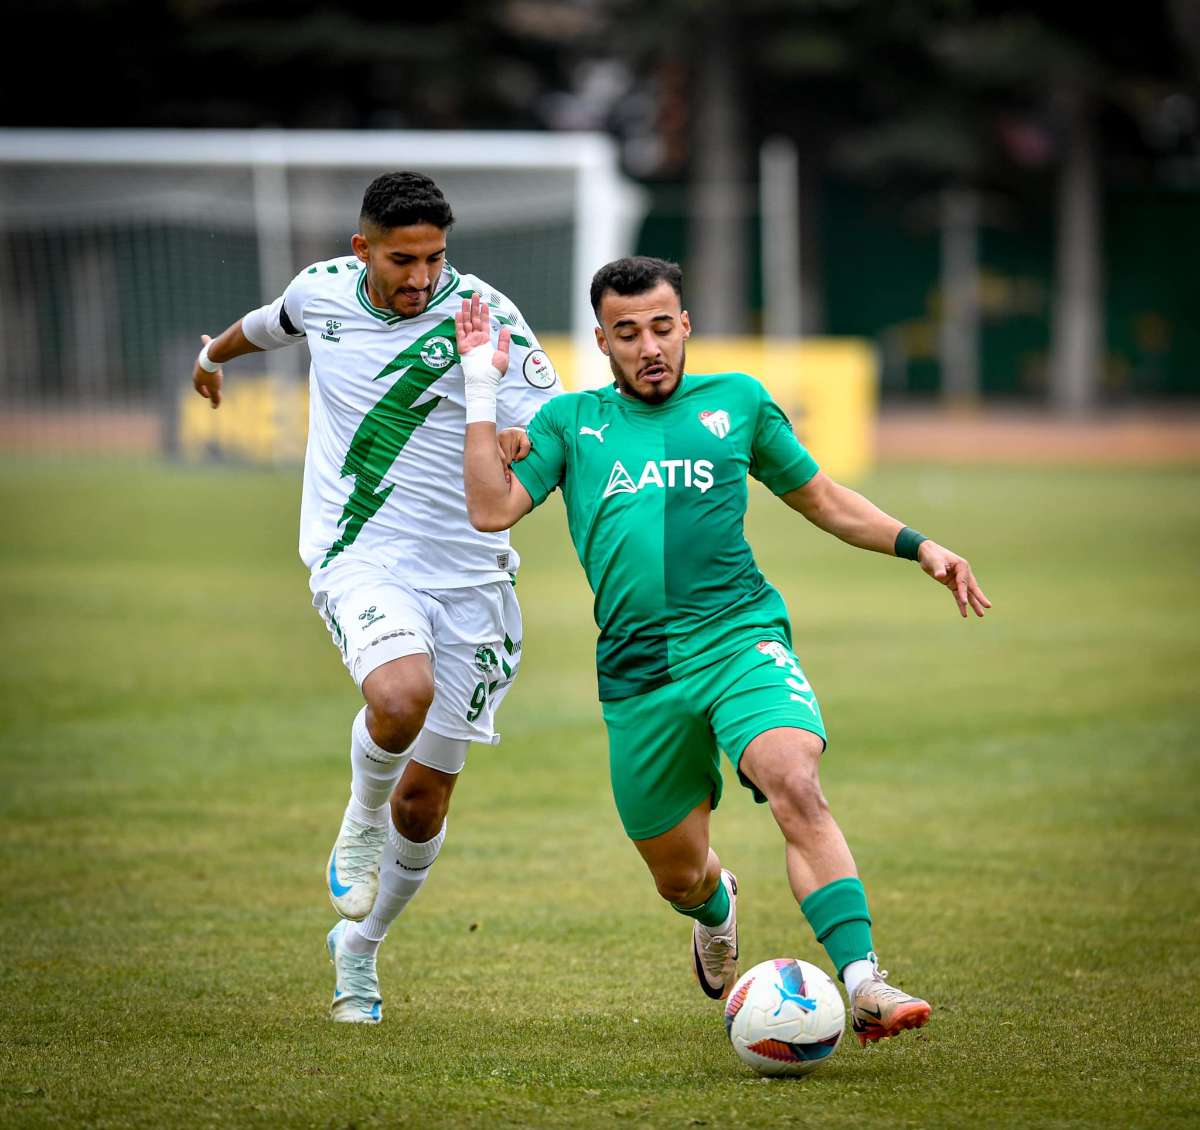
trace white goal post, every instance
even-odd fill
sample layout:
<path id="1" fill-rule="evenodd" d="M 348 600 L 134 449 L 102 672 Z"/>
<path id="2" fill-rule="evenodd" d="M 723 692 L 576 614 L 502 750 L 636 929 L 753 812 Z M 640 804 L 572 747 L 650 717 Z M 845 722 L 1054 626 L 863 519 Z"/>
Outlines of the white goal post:
<path id="1" fill-rule="evenodd" d="M 0 130 L 0 329 L 7 346 L 0 354 L 0 404 L 97 407 L 157 402 L 167 382 L 185 381 L 200 332 L 215 333 L 246 310 L 272 299 L 305 264 L 347 253 L 364 187 L 377 173 L 406 167 L 428 173 L 443 189 L 456 215 L 449 256 L 457 266 L 485 278 L 516 301 L 537 333 L 573 346 L 557 365 L 575 388 L 602 381 L 588 292 L 593 270 L 610 259 L 631 253 L 646 206 L 644 192 L 620 173 L 615 143 L 605 135 L 577 133 L 369 131 Z"/>

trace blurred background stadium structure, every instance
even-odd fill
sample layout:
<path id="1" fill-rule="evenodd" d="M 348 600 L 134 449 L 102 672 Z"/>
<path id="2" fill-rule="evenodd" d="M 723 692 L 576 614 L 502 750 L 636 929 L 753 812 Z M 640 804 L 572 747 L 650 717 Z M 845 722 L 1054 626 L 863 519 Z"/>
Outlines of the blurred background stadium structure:
<path id="1" fill-rule="evenodd" d="M 451 260 L 490 281 L 499 278 L 531 322 L 563 349 L 592 360 L 591 266 L 628 253 L 644 210 L 640 191 L 619 172 L 614 143 L 602 134 L 506 132 L 346 131 L 0 130 L 0 163 L 6 251 L 0 282 L 9 348 L 0 368 L 6 402 L 28 422 L 109 426 L 118 447 L 120 430 L 156 441 L 172 454 L 192 454 L 203 439 L 242 437 L 235 454 L 277 462 L 303 458 L 307 351 L 302 347 L 253 356 L 231 367 L 231 411 L 209 422 L 187 381 L 201 331 L 213 333 L 278 293 L 309 263 L 347 256 L 364 184 L 381 170 L 408 163 L 435 177 L 451 201 L 456 217 Z M 205 431 L 206 424 L 221 426 L 227 437 Z"/>
<path id="2" fill-rule="evenodd" d="M 59 61 L 72 96 L 6 100 L 6 129 L 0 131 L 0 306 L 6 347 L 0 365 L 0 446 L 173 446 L 179 435 L 172 415 L 201 331 L 214 332 L 275 293 L 297 268 L 345 251 L 362 185 L 383 167 L 420 167 L 441 179 L 459 216 L 451 257 L 509 293 L 551 342 L 587 340 L 579 281 L 607 256 L 632 250 L 681 260 L 700 342 L 720 338 L 735 352 L 762 337 L 775 344 L 850 339 L 865 344 L 884 407 L 997 405 L 1089 423 L 1114 409 L 1154 409 L 1173 418 L 1200 396 L 1200 319 L 1195 318 L 1190 248 L 1200 247 L 1200 5 L 1162 0 L 1129 11 L 976 0 L 926 0 L 898 5 L 849 0 L 761 0 L 738 8 L 696 0 L 639 5 L 623 0 L 509 0 L 387 15 L 372 4 L 268 4 L 204 0 L 153 5 L 48 1 L 23 17 L 34 39 L 69 20 L 74 32 Z M 555 358 L 571 384 L 600 380 L 566 344 Z M 295 380 L 304 367 L 301 356 L 272 362 L 273 375 Z M 19 58 L 1 79 L 15 92 L 31 59 Z M 803 348 L 784 362 L 827 373 Z M 239 364 L 238 374 L 265 373 L 262 361 Z"/>

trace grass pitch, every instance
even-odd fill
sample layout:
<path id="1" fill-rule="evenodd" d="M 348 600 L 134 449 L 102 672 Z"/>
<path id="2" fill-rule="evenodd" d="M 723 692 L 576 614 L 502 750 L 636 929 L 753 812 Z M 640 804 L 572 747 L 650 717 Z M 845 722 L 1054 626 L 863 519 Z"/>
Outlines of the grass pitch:
<path id="1" fill-rule="evenodd" d="M 792 606 L 798 650 L 831 728 L 823 781 L 868 884 L 881 954 L 895 981 L 934 1003 L 931 1027 L 864 1052 L 850 1041 L 809 1080 L 759 1081 L 733 1057 L 716 1008 L 689 979 L 687 923 L 664 908 L 614 816 L 591 662 L 590 602 L 555 500 L 518 530 L 527 636 L 523 672 L 502 713 L 503 744 L 473 749 L 436 871 L 380 952 L 385 1022 L 375 1029 L 331 1025 L 322 870 L 348 789 L 348 729 L 359 700 L 308 600 L 305 573 L 296 559 L 297 475 L 123 465 L 0 464 L 5 645 L 0 678 L 0 929 L 3 938 L 0 1121 L 5 1126 L 712 1126 L 1193 1126 L 1200 1120 L 1199 1041 L 1192 1003 L 1200 979 L 1197 788 L 1200 477 L 1195 471 L 887 470 L 862 485 L 881 505 L 970 556 L 996 608 L 984 623 L 960 623 L 949 597 L 910 565 L 844 548 L 757 492 L 749 528 L 761 565 Z M 731 780 L 714 822 L 714 844 L 740 877 L 743 965 L 790 954 L 827 964 L 787 892 L 780 837 L 767 813 Z"/>

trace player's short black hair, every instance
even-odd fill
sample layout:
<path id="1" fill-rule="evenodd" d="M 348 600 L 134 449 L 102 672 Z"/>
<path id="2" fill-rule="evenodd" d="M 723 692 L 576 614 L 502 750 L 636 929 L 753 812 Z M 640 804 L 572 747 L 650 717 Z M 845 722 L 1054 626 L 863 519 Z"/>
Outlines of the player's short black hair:
<path id="1" fill-rule="evenodd" d="M 364 194 L 360 216 L 360 224 L 370 223 L 383 230 L 426 222 L 442 230 L 448 229 L 455 221 L 449 204 L 435 182 L 426 175 L 409 171 L 397 171 L 380 175 L 369 184 Z"/>
<path id="2" fill-rule="evenodd" d="M 640 294 L 652 289 L 664 280 L 668 282 L 682 303 L 682 272 L 679 265 L 671 261 L 645 256 L 636 256 L 615 260 L 600 268 L 593 276 L 590 289 L 590 302 L 597 317 L 602 296 L 609 290 L 623 296 Z"/>

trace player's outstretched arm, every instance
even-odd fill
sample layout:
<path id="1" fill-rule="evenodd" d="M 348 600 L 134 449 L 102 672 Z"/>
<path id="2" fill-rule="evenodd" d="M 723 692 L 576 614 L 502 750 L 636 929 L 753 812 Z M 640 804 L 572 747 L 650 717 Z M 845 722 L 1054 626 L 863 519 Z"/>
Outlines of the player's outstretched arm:
<path id="1" fill-rule="evenodd" d="M 967 616 L 969 607 L 980 618 L 991 605 L 976 581 L 967 560 L 928 538 L 924 538 L 881 510 L 862 495 L 838 483 L 819 471 L 807 484 L 781 496 L 788 505 L 821 529 L 856 547 L 897 556 L 912 556 L 927 574 L 950 590 L 963 617 Z"/>
<path id="2" fill-rule="evenodd" d="M 243 332 L 241 318 L 214 339 L 201 334 L 202 348 L 194 365 L 193 386 L 200 395 L 210 399 L 212 408 L 216 409 L 220 405 L 223 380 L 222 364 L 239 356 L 262 350 L 248 340 Z"/>
<path id="3" fill-rule="evenodd" d="M 464 483 L 469 519 L 477 530 L 488 531 L 506 530 L 532 509 L 532 498 L 521 483 L 507 471 L 508 446 L 503 452 L 496 433 L 496 401 L 499 382 L 507 368 L 510 332 L 506 327 L 499 332 L 496 348 L 492 347 L 490 336 L 490 311 L 477 294 L 465 301 L 456 316 L 456 338 L 464 374 L 467 422 L 464 455 Z M 519 458 L 529 449 L 526 437 L 524 453 L 519 445 L 513 454 Z"/>

